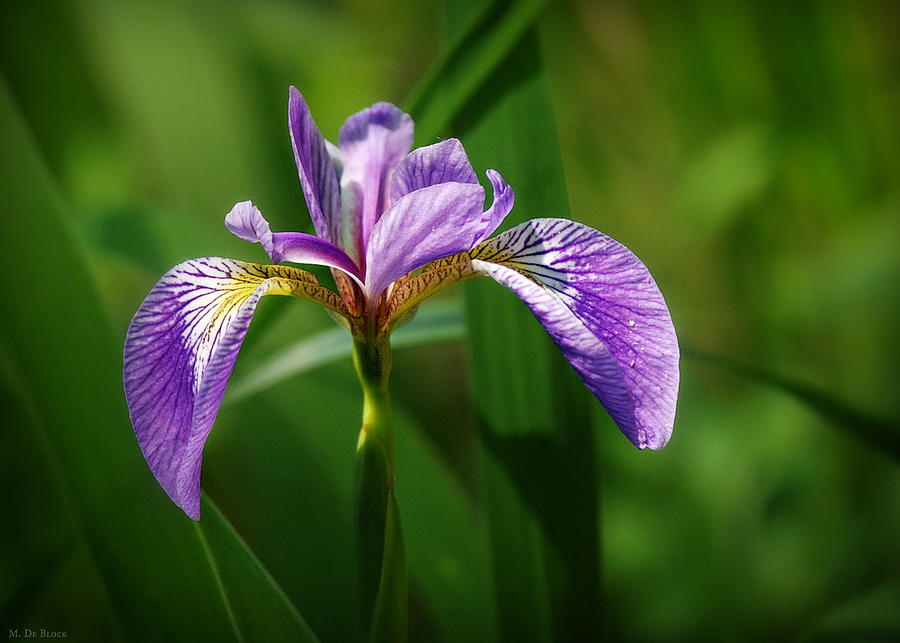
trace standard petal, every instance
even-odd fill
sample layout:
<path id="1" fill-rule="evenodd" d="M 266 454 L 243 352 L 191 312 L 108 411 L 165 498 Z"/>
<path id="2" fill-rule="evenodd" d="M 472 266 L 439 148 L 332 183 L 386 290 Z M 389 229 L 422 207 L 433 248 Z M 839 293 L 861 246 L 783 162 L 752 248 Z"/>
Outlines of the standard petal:
<path id="1" fill-rule="evenodd" d="M 372 301 L 388 285 L 403 275 L 436 259 L 472 248 L 482 232 L 481 210 L 483 205 L 484 191 L 479 184 L 444 183 L 417 190 L 406 195 L 385 212 L 373 230 L 367 250 L 366 292 Z"/>
<path id="2" fill-rule="evenodd" d="M 316 236 L 303 233 L 292 232 L 272 233 L 268 222 L 252 202 L 246 201 L 235 205 L 225 218 L 225 225 L 233 234 L 246 241 L 253 243 L 260 242 L 274 264 L 284 261 L 328 266 L 342 270 L 352 277 L 362 285 L 361 275 L 357 266 L 342 250 L 333 244 Z"/>
<path id="3" fill-rule="evenodd" d="M 340 218 L 340 188 L 336 171 L 323 138 L 302 95 L 295 87 L 291 86 L 289 92 L 289 130 L 301 185 L 317 236 L 334 243 L 339 242 Z"/>
<path id="4" fill-rule="evenodd" d="M 477 177 L 459 139 L 452 138 L 432 145 L 416 149 L 407 155 L 400 164 L 393 178 L 391 186 L 391 201 L 395 202 L 405 195 L 418 189 L 445 182 L 478 183 Z"/>
<path id="5" fill-rule="evenodd" d="M 338 312 L 344 312 L 338 298 L 318 284 L 314 276 L 301 270 L 285 266 L 270 266 L 211 257 L 191 260 L 178 265 L 163 276 L 144 300 L 129 326 L 124 349 L 124 388 L 132 423 L 142 451 L 152 471 L 171 499 L 193 519 L 198 519 L 200 503 L 200 472 L 203 447 L 214 421 L 239 350 L 260 297 L 266 294 L 288 294 L 317 301 Z"/>
<path id="6" fill-rule="evenodd" d="M 563 219 L 536 219 L 517 226 L 486 242 L 470 254 L 472 270 L 487 274 L 516 292 L 543 325 L 590 390 L 596 395 L 624 434 L 639 448 L 659 449 L 669 441 L 673 425 L 679 381 L 679 350 L 674 328 L 664 300 L 647 268 L 623 245 L 585 225 Z"/>
<path id="7" fill-rule="evenodd" d="M 343 171 L 343 159 L 342 154 L 339 148 L 326 139 L 325 140 L 325 145 L 335 171 L 338 182 L 340 182 Z"/>
<path id="8" fill-rule="evenodd" d="M 414 125 L 411 117 L 390 103 L 380 102 L 348 118 L 339 134 L 339 145 L 343 166 L 341 177 L 342 216 L 343 224 L 341 247 L 352 257 L 365 257 L 368 238 L 376 221 L 389 205 L 391 180 L 394 172 L 413 144 Z"/>

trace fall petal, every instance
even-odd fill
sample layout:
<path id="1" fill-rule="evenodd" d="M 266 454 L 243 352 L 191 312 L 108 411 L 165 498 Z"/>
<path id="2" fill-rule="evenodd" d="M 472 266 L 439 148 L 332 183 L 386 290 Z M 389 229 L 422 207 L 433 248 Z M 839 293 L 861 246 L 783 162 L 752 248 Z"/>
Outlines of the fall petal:
<path id="1" fill-rule="evenodd" d="M 142 303 L 129 326 L 124 349 L 124 383 L 127 405 L 138 442 L 153 473 L 171 499 L 193 519 L 198 519 L 200 504 L 200 473 L 203 448 L 216 416 L 238 353 L 260 298 L 267 294 L 287 294 L 314 300 L 340 312 L 341 304 L 318 284 L 313 275 L 291 267 L 262 265 L 214 257 L 187 261 L 174 267 L 160 279 Z"/>
<path id="2" fill-rule="evenodd" d="M 679 347 L 667 306 L 647 268 L 624 246 L 588 226 L 562 219 L 536 219 L 519 225 L 482 244 L 470 254 L 472 270 L 486 274 L 516 292 L 542 324 L 590 390 L 606 408 L 622 432 L 639 448 L 661 449 L 671 437 L 679 380 Z"/>

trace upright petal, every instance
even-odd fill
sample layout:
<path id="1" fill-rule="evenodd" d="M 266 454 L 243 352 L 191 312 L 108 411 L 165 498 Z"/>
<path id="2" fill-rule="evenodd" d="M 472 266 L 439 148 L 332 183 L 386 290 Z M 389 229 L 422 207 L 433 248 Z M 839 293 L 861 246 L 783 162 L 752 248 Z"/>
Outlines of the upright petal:
<path id="1" fill-rule="evenodd" d="M 260 242 L 274 264 L 284 261 L 328 266 L 342 270 L 362 285 L 361 274 L 355 263 L 339 248 L 333 244 L 316 236 L 295 232 L 272 233 L 268 222 L 249 200 L 235 205 L 225 218 L 225 225 L 233 234 L 246 241 L 253 243 Z"/>
<path id="2" fill-rule="evenodd" d="M 271 231 L 269 222 L 265 219 L 257 207 L 250 200 L 237 203 L 225 217 L 225 224 L 228 230 L 241 239 L 251 243 L 260 243 L 271 258 L 273 249 L 273 235 Z"/>
<path id="3" fill-rule="evenodd" d="M 506 183 L 501 175 L 494 170 L 488 169 L 486 174 L 493 187 L 493 201 L 491 207 L 486 210 L 482 216 L 483 230 L 476 243 L 482 242 L 498 228 L 513 207 L 514 201 L 514 192 Z"/>
<path id="4" fill-rule="evenodd" d="M 400 164 L 393 178 L 391 186 L 391 201 L 395 202 L 408 193 L 429 186 L 447 182 L 478 183 L 477 177 L 459 139 L 452 138 L 432 145 L 416 149 L 407 155 Z"/>
<path id="5" fill-rule="evenodd" d="M 391 180 L 395 170 L 412 146 L 414 127 L 411 117 L 390 103 L 381 102 L 352 116 L 346 121 L 339 134 L 339 145 L 343 167 L 341 178 L 342 217 L 343 223 L 341 247 L 353 258 L 365 258 L 368 239 L 375 223 L 389 205 Z"/>
<path id="6" fill-rule="evenodd" d="M 325 142 L 302 95 L 295 87 L 291 86 L 289 92 L 289 130 L 302 189 L 317 235 L 323 239 L 335 243 L 339 242 L 340 220 L 340 189 L 336 170 Z"/>
<path id="7" fill-rule="evenodd" d="M 372 300 L 388 285 L 399 277 L 436 259 L 472 248 L 484 229 L 481 218 L 485 190 L 478 184 L 458 183 L 442 183 L 411 192 L 394 204 L 379 220 L 372 232 L 367 250 L 366 292 Z"/>
<path id="8" fill-rule="evenodd" d="M 639 448 L 659 449 L 669 441 L 673 426 L 679 379 L 679 347 L 667 306 L 649 271 L 631 251 L 612 239 L 587 226 L 563 219 L 536 219 L 517 226 L 488 241 L 470 254 L 473 271 L 485 273 L 514 291 L 537 317 L 588 387 L 602 403 L 624 434 Z"/>
<path id="9" fill-rule="evenodd" d="M 317 301 L 337 312 L 344 312 L 341 302 L 334 294 L 320 286 L 311 274 L 291 267 L 261 265 L 214 257 L 191 260 L 178 265 L 163 276 L 144 300 L 129 326 L 124 349 L 124 387 L 132 423 L 142 451 L 152 471 L 171 499 L 193 519 L 198 519 L 200 503 L 200 472 L 203 447 L 214 421 L 239 350 L 260 297 L 267 294 L 288 294 Z"/>

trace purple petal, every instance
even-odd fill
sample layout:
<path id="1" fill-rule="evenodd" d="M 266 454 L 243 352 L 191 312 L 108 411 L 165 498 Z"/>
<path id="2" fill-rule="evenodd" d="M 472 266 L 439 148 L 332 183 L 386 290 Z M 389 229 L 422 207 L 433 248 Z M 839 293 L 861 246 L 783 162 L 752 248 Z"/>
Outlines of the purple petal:
<path id="1" fill-rule="evenodd" d="M 340 189 L 336 172 L 324 140 L 302 95 L 295 87 L 291 86 L 289 92 L 289 130 L 301 185 L 317 236 L 335 243 L 339 242 L 340 218 Z"/>
<path id="2" fill-rule="evenodd" d="M 366 293 L 372 300 L 388 285 L 399 277 L 436 259 L 472 248 L 484 229 L 481 219 L 484 196 L 483 188 L 478 184 L 442 183 L 411 192 L 394 204 L 379 220 L 372 232 L 367 251 Z"/>
<path id="3" fill-rule="evenodd" d="M 394 175 L 391 187 L 391 201 L 395 202 L 408 193 L 429 186 L 447 182 L 474 183 L 479 182 L 463 147 L 458 139 L 450 139 L 414 150 L 403 159 Z"/>
<path id="4" fill-rule="evenodd" d="M 342 154 L 339 148 L 326 139 L 325 140 L 325 145 L 333 167 L 334 167 L 337 179 L 339 183 L 343 172 L 343 159 Z"/>
<path id="5" fill-rule="evenodd" d="M 241 239 L 251 243 L 261 243 L 263 247 L 271 258 L 273 241 L 269 223 L 263 216 L 257 207 L 253 205 L 251 201 L 243 201 L 235 204 L 225 218 L 225 224 L 228 230 Z"/>
<path id="6" fill-rule="evenodd" d="M 284 261 L 328 266 L 342 270 L 361 283 L 361 275 L 357 266 L 347 254 L 333 244 L 316 236 L 304 233 L 292 232 L 272 233 L 268 221 L 263 217 L 258 208 L 249 201 L 237 203 L 225 218 L 225 225 L 233 234 L 246 241 L 253 243 L 260 242 L 274 264 Z"/>
<path id="7" fill-rule="evenodd" d="M 625 246 L 587 226 L 563 219 L 536 219 L 514 227 L 482 245 L 473 255 L 472 267 L 512 289 L 527 304 L 589 388 L 602 403 L 626 437 L 638 447 L 656 449 L 665 445 L 671 436 L 679 381 L 679 347 L 667 306 L 647 268 Z"/>
<path id="8" fill-rule="evenodd" d="M 289 294 L 292 284 L 315 279 L 309 274 L 289 267 L 267 266 L 213 257 L 187 261 L 173 268 L 160 279 L 138 309 L 128 329 L 124 353 L 124 387 L 132 423 L 142 451 L 152 471 L 170 498 L 192 518 L 198 520 L 200 503 L 200 472 L 203 447 L 214 421 L 239 350 L 260 297 L 272 293 Z"/>
<path id="9" fill-rule="evenodd" d="M 412 147 L 414 127 L 411 117 L 389 103 L 381 102 L 352 116 L 346 121 L 339 134 L 339 145 L 343 166 L 341 188 L 343 230 L 340 244 L 352 258 L 365 258 L 368 239 L 376 221 L 389 205 L 391 181 L 394 171 Z"/>
<path id="10" fill-rule="evenodd" d="M 514 192 L 506 183 L 501 175 L 494 170 L 490 169 L 486 173 L 492 185 L 494 194 L 492 205 L 482 216 L 483 232 L 476 242 L 480 243 L 488 237 L 499 227 L 514 205 Z"/>

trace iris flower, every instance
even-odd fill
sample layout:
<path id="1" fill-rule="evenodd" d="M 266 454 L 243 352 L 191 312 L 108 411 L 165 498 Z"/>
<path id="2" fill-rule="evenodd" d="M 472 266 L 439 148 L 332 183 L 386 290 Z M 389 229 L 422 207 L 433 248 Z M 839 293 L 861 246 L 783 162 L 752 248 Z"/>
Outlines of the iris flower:
<path id="1" fill-rule="evenodd" d="M 490 238 L 513 207 L 514 193 L 496 170 L 486 171 L 494 192 L 490 206 L 484 209 L 485 193 L 459 140 L 449 139 L 411 151 L 414 125 L 410 116 L 384 101 L 351 116 L 340 130 L 337 147 L 323 139 L 299 90 L 289 88 L 289 129 L 300 182 L 316 234 L 271 231 L 269 223 L 249 200 L 235 205 L 224 221 L 228 229 L 243 240 L 261 244 L 273 263 L 269 265 L 216 257 L 195 258 L 175 266 L 160 279 L 137 310 L 128 330 L 124 353 L 124 386 L 132 423 L 146 461 L 167 495 L 193 519 L 199 519 L 201 456 L 256 306 L 263 295 L 288 295 L 317 302 L 348 328 L 354 339 L 357 366 L 366 392 L 385 386 L 389 364 L 389 336 L 393 328 L 410 319 L 421 300 L 457 282 L 486 275 L 514 291 L 537 318 L 585 384 L 607 410 L 623 434 L 638 448 L 658 449 L 666 444 L 672 431 L 678 385 L 679 348 L 667 305 L 647 269 L 628 248 L 586 225 L 560 218 L 535 218 Z M 333 272 L 336 291 L 321 285 L 314 275 L 284 262 L 328 266 Z M 370 422 L 378 404 L 366 409 L 363 422 Z"/>

